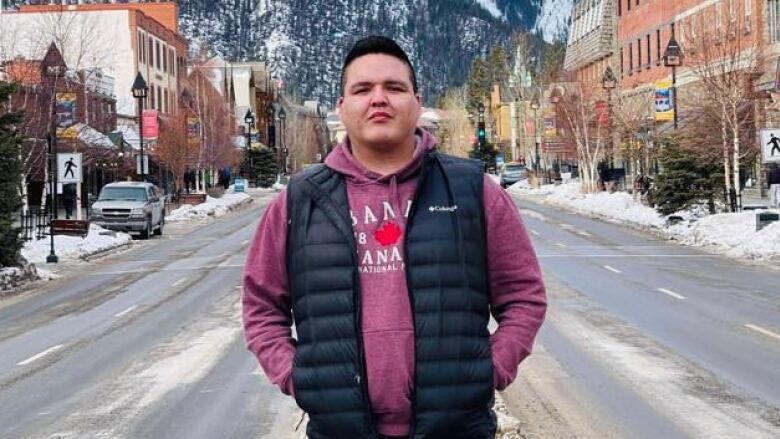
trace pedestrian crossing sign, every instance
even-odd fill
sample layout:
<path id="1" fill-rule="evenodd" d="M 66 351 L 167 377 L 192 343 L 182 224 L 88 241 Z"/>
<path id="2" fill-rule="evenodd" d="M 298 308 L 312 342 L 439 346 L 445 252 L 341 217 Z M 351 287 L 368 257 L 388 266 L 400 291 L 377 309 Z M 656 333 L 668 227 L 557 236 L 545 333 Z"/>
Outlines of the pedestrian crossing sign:
<path id="1" fill-rule="evenodd" d="M 761 141 L 762 159 L 763 163 L 780 163 L 780 129 L 761 129 Z"/>
<path id="2" fill-rule="evenodd" d="M 57 179 L 58 183 L 68 184 L 69 183 L 82 183 L 82 153 L 57 153 Z"/>

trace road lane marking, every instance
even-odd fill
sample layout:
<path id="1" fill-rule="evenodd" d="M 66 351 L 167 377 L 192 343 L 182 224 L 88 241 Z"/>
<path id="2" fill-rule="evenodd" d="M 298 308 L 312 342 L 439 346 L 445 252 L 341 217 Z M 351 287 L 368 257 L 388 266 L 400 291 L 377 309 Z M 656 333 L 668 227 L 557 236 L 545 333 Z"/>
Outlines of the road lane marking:
<path id="1" fill-rule="evenodd" d="M 760 333 L 778 340 L 780 340 L 780 334 L 776 333 L 753 324 L 746 324 L 745 327 Z"/>
<path id="2" fill-rule="evenodd" d="M 581 254 L 577 255 L 555 254 L 538 254 L 536 258 L 613 258 L 687 258 L 719 258 L 719 255 L 676 255 L 654 254 L 614 254 L 610 255 L 600 254 Z"/>
<path id="3" fill-rule="evenodd" d="M 621 271 L 616 269 L 610 266 L 606 265 L 605 265 L 602 267 L 612 272 L 617 274 L 621 274 L 623 272 Z"/>
<path id="4" fill-rule="evenodd" d="M 23 361 L 16 364 L 19 366 L 24 366 L 33 362 L 43 357 L 64 347 L 65 346 L 61 344 L 52 347 Z"/>
<path id="5" fill-rule="evenodd" d="M 566 248 L 568 246 L 562 243 L 555 243 L 554 245 L 562 248 Z"/>
<path id="6" fill-rule="evenodd" d="M 131 312 L 137 308 L 139 306 L 137 305 L 133 305 L 124 310 L 119 313 L 115 314 L 115 317 L 119 318 Z"/>
<path id="7" fill-rule="evenodd" d="M 242 241 L 241 245 L 243 246 L 248 244 L 251 241 L 247 240 L 243 240 L 245 241 Z"/>
<path id="8" fill-rule="evenodd" d="M 536 236 L 541 236 L 541 235 L 538 231 L 534 230 L 530 230 L 531 233 Z"/>
<path id="9" fill-rule="evenodd" d="M 171 283 L 171 287 L 175 287 L 182 284 L 182 283 L 186 282 L 187 278 L 180 278 L 172 284 Z"/>
<path id="10" fill-rule="evenodd" d="M 144 268 L 140 269 L 130 270 L 105 271 L 101 272 L 90 273 L 89 276 L 106 275 L 119 275 L 123 274 L 146 273 L 172 272 L 179 271 L 201 271 L 207 269 L 209 269 L 244 267 L 244 264 L 221 264 L 217 265 L 207 265 L 188 267 L 165 268 L 161 269 Z"/>
<path id="11" fill-rule="evenodd" d="M 679 300 L 683 300 L 686 298 L 685 297 L 679 294 L 665 288 L 657 288 L 657 291 L 661 292 Z"/>

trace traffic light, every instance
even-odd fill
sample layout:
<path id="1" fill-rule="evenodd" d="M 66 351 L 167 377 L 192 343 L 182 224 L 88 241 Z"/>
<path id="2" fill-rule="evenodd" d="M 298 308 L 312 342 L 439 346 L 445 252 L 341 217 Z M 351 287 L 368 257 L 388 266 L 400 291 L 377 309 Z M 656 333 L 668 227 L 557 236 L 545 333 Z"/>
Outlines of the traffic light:
<path id="1" fill-rule="evenodd" d="M 485 123 L 483 122 L 479 122 L 478 125 L 478 142 L 480 147 L 484 147 L 486 143 L 486 134 Z"/>
<path id="2" fill-rule="evenodd" d="M 269 125 L 268 128 L 268 147 L 273 148 L 275 148 L 276 143 L 275 140 L 275 126 L 273 125 Z"/>

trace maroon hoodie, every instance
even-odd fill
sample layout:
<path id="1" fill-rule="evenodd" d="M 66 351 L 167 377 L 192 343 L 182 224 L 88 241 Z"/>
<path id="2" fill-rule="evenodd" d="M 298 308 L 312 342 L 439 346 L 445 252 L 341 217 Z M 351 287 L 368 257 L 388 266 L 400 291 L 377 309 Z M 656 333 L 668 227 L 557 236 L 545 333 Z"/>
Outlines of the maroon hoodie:
<path id="1" fill-rule="evenodd" d="M 367 169 L 352 156 L 348 140 L 333 151 L 326 160 L 326 165 L 345 177 L 352 223 L 356 238 L 362 298 L 362 323 L 369 395 L 381 435 L 407 436 L 413 418 L 411 401 L 414 367 L 414 330 L 403 264 L 403 236 L 410 207 L 417 183 L 417 176 L 424 154 L 435 147 L 435 138 L 424 130 L 417 132 L 417 146 L 412 160 L 395 174 L 381 176 Z M 492 312 L 499 325 L 491 337 L 495 388 L 501 391 L 515 379 L 519 363 L 530 354 L 535 336 L 543 321 L 546 309 L 545 289 L 537 259 L 516 207 L 507 193 L 486 176 L 484 182 L 484 204 L 488 245 L 488 262 Z M 285 253 L 287 219 L 286 196 L 284 190 L 267 208 L 249 251 L 244 274 L 243 313 L 247 346 L 256 356 L 271 382 L 277 385 L 287 394 L 292 394 L 291 370 L 295 347 L 291 331 L 291 307 L 287 284 Z"/>

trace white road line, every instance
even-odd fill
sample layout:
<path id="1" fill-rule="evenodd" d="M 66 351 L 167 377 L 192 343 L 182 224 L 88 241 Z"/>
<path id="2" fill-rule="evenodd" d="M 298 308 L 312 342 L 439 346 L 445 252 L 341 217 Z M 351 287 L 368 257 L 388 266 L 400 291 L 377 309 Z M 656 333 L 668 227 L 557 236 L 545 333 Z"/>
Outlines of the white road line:
<path id="1" fill-rule="evenodd" d="M 621 258 L 619 259 L 628 258 L 719 258 L 719 255 L 675 255 L 653 254 L 614 254 L 610 255 L 600 254 L 585 254 L 575 255 L 553 254 L 538 254 L 536 258 L 589 258 Z"/>
<path id="2" fill-rule="evenodd" d="M 554 245 L 562 248 L 566 248 L 568 246 L 562 243 L 555 243 Z"/>
<path id="3" fill-rule="evenodd" d="M 138 306 L 139 305 L 134 305 L 129 307 L 123 311 L 119 313 L 115 314 L 115 317 L 121 317 L 131 312 L 137 308 Z"/>
<path id="4" fill-rule="evenodd" d="M 780 334 L 776 333 L 753 324 L 745 324 L 745 327 L 773 338 L 779 340 L 780 340 Z"/>
<path id="5" fill-rule="evenodd" d="M 171 287 L 175 287 L 182 284 L 182 283 L 186 282 L 187 278 L 180 278 L 172 284 L 171 283 Z"/>
<path id="6" fill-rule="evenodd" d="M 663 288 L 657 288 L 657 291 L 668 295 L 679 300 L 683 300 L 686 298 L 685 297 L 679 294 L 667 289 Z"/>
<path id="7" fill-rule="evenodd" d="M 31 363 L 43 357 L 64 347 L 65 346 L 61 344 L 52 347 L 23 361 L 16 364 L 19 366 L 23 366 Z"/>
<path id="8" fill-rule="evenodd" d="M 531 233 L 536 236 L 541 236 L 541 234 L 535 230 L 530 230 Z"/>
<path id="9" fill-rule="evenodd" d="M 619 270 L 607 265 L 605 265 L 602 267 L 612 272 L 617 274 L 621 274 L 623 272 Z"/>
<path id="10" fill-rule="evenodd" d="M 593 235 L 586 231 L 577 229 L 576 232 L 577 233 L 582 236 L 588 237 L 592 237 Z"/>
<path id="11" fill-rule="evenodd" d="M 248 244 L 251 241 L 247 240 L 243 240 L 245 241 L 242 241 L 241 245 L 243 246 Z"/>

